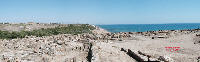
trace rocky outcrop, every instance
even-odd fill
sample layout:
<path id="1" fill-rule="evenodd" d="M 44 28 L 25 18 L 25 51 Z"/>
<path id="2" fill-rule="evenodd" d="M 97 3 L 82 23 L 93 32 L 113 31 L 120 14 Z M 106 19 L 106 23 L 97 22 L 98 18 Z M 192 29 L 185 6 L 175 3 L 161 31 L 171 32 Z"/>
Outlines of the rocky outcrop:
<path id="1" fill-rule="evenodd" d="M 194 40 L 194 44 L 200 44 L 200 34 L 196 34 L 196 36 L 192 39 Z"/>
<path id="2" fill-rule="evenodd" d="M 3 61 L 16 61 L 20 62 L 20 61 L 24 62 L 29 61 L 40 62 L 38 61 L 47 62 L 59 62 L 66 61 L 68 62 L 85 61 L 83 62 L 88 61 L 86 57 L 88 56 L 88 52 L 90 48 L 89 44 L 86 43 L 90 41 L 78 40 L 76 39 L 82 39 L 82 38 L 76 35 L 65 34 L 67 35 L 62 35 L 50 36 L 40 37 L 30 36 L 22 39 L 18 39 L 6 40 L 1 41 L 1 46 L 0 59 Z M 32 58 L 33 57 L 35 58 Z"/>

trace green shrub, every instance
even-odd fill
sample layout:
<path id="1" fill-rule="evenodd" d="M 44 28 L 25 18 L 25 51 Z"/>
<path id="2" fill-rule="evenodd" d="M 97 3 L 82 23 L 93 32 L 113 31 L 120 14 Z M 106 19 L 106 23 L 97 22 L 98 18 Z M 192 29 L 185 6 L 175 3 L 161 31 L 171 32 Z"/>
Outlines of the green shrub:
<path id="1" fill-rule="evenodd" d="M 31 31 L 27 31 L 13 32 L 4 31 L 0 31 L 0 39 L 9 39 L 20 38 L 24 38 L 26 36 L 30 36 L 31 35 L 40 37 L 43 36 L 55 35 L 60 34 L 76 34 L 87 33 L 91 33 L 90 29 L 91 30 L 95 29 L 95 28 L 87 24 L 75 25 L 71 24 L 67 27 L 57 27 L 53 28 L 41 29 Z"/>

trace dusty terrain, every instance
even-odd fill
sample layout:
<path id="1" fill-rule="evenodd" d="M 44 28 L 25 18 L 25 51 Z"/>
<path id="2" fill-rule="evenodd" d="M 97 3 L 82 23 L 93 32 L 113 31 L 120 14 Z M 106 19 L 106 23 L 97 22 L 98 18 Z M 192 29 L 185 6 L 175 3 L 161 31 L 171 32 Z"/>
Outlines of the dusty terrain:
<path id="1" fill-rule="evenodd" d="M 0 40 L 0 62 L 134 62 L 151 61 L 172 62 L 197 62 L 200 58 L 200 31 L 199 29 L 191 30 L 169 30 L 161 31 L 139 32 L 129 32 L 115 33 L 111 33 L 102 29 L 98 27 L 95 27 L 97 28 L 91 32 L 93 32 L 92 34 L 86 33 L 74 35 L 68 34 L 64 34 L 49 36 L 38 37 L 32 36 L 27 36 L 26 38 L 18 39 L 13 39 L 9 40 L 3 39 Z M 168 49 L 165 47 L 178 47 L 180 48 L 171 49 L 173 48 Z"/>
<path id="2" fill-rule="evenodd" d="M 59 24 L 53 23 L 55 24 L 40 23 L 35 23 L 32 22 L 28 23 L 14 23 L 2 24 L 4 23 L 0 24 L 0 30 L 5 31 L 23 31 L 21 30 L 26 31 L 30 31 L 39 29 L 44 28 L 44 29 L 47 28 L 53 28 L 59 26 L 67 26 L 67 24 Z"/>

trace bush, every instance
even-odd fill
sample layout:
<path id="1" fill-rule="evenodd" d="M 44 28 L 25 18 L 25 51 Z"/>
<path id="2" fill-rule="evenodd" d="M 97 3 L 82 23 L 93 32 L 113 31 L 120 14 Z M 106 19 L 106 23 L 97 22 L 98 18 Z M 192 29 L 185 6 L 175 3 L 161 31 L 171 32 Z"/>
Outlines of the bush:
<path id="1" fill-rule="evenodd" d="M 95 29 L 95 28 L 87 24 L 75 25 L 71 24 L 67 27 L 57 27 L 53 28 L 41 29 L 31 31 L 27 31 L 13 32 L 4 31 L 0 31 L 0 38 L 3 39 L 9 39 L 20 38 L 24 38 L 26 36 L 30 36 L 31 35 L 40 37 L 43 36 L 55 35 L 60 34 L 76 34 L 87 33 L 91 33 L 90 29 L 91 30 Z"/>

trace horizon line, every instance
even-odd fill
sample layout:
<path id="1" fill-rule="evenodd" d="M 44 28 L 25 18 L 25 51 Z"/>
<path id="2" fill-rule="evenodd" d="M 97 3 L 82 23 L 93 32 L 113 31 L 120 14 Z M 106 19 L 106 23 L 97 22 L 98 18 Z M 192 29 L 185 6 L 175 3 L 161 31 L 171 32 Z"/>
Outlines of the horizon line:
<path id="1" fill-rule="evenodd" d="M 126 25 L 126 23 L 124 23 L 118 24 L 120 23 L 112 24 L 101 24 L 87 23 L 72 23 L 58 22 L 32 22 L 35 23 L 52 23 L 65 24 L 85 24 L 98 25 Z M 200 24 L 200 22 L 196 23 L 192 22 L 191 23 L 189 22 L 187 23 L 127 23 L 127 25 L 132 24 Z M 27 21 L 29 22 L 0 22 L 1 23 L 28 23 L 32 21 Z"/>

